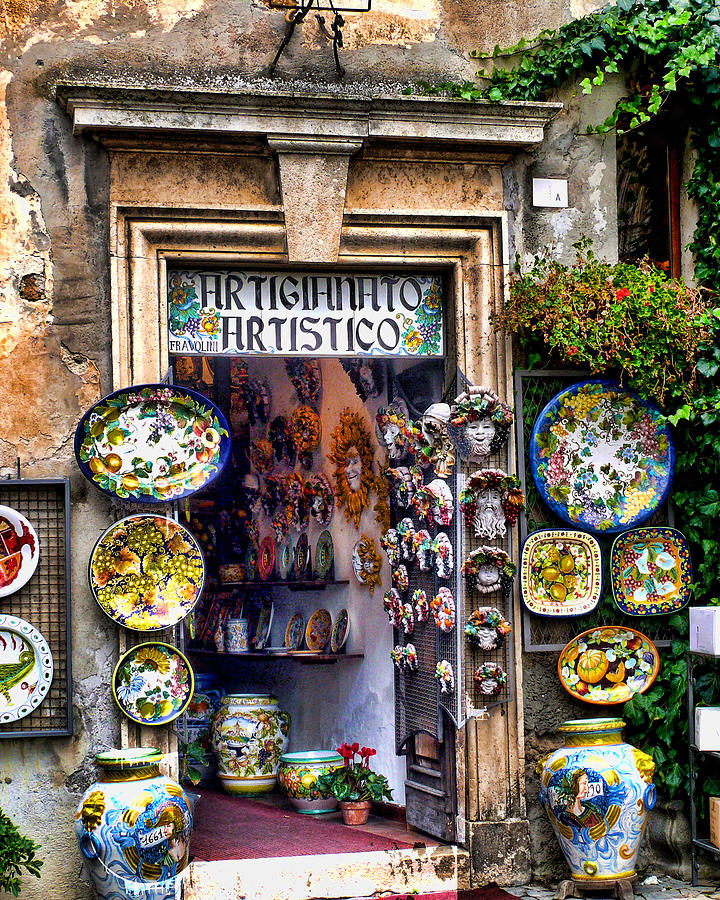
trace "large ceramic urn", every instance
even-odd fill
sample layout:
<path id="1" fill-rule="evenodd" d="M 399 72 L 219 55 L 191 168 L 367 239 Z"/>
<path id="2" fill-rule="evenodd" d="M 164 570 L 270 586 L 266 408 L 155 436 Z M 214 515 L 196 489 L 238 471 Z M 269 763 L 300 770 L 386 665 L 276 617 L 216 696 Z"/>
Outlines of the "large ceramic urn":
<path id="1" fill-rule="evenodd" d="M 77 811 L 75 828 L 81 851 L 87 860 L 99 900 L 124 900 L 128 897 L 141 897 L 156 900 L 175 900 L 180 897 L 182 874 L 188 864 L 193 819 L 185 794 L 177 782 L 160 774 L 159 765 L 163 757 L 160 751 L 148 747 L 101 752 L 94 758 L 99 770 L 98 779 L 84 794 Z"/>
<path id="2" fill-rule="evenodd" d="M 539 761 L 540 797 L 576 882 L 599 884 L 603 882 L 633 877 L 635 864 L 650 810 L 655 806 L 656 794 L 652 779 L 655 766 L 651 757 L 622 740 L 623 721 L 617 717 L 567 721 L 559 728 L 565 739 L 565 745 Z"/>
<path id="3" fill-rule="evenodd" d="M 287 747 L 290 722 L 289 714 L 280 710 L 277 698 L 268 694 L 227 694 L 222 700 L 220 708 L 213 722 L 212 743 L 218 766 L 218 777 L 224 789 L 229 793 L 249 796 L 262 794 L 272 790 L 276 783 L 280 757 Z"/>

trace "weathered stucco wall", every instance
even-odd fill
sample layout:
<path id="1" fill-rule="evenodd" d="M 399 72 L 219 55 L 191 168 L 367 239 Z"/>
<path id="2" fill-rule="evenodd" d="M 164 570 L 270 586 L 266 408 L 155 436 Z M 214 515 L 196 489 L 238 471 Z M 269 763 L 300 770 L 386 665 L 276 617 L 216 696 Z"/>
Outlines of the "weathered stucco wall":
<path id="1" fill-rule="evenodd" d="M 90 897 L 70 826 L 77 797 L 92 779 L 91 755 L 118 742 L 119 723 L 108 687 L 116 652 L 116 629 L 101 616 L 87 589 L 85 567 L 93 542 L 109 520 L 107 502 L 78 475 L 72 457 L 72 435 L 81 411 L 111 388 L 108 229 L 108 154 L 96 143 L 71 136 L 68 119 L 52 98 L 57 80 L 104 78 L 112 83 L 161 81 L 185 88 L 239 89 L 244 85 L 287 91 L 309 84 L 313 90 L 392 92 L 417 79 L 468 78 L 478 67 L 467 51 L 509 44 L 541 27 L 553 26 L 600 4 L 577 0 L 554 3 L 497 0 L 375 0 L 370 15 L 348 15 L 342 61 L 348 72 L 342 89 L 336 81 L 329 44 L 314 16 L 298 31 L 278 67 L 275 81 L 264 74 L 284 31 L 284 15 L 258 0 L 229 5 L 218 0 L 12 0 L 6 3 L 0 69 L 0 377 L 5 388 L 0 397 L 0 474 L 11 474 L 19 456 L 26 477 L 65 474 L 72 478 L 74 738 L 0 742 L 0 804 L 26 832 L 42 844 L 43 879 L 27 879 L 22 895 L 30 900 Z M 554 239 L 568 245 L 581 231 L 592 231 L 609 250 L 614 242 L 612 148 L 609 140 L 580 137 L 575 109 L 557 118 L 547 146 L 506 166 L 504 192 L 473 165 L 443 190 L 459 207 L 495 208 L 503 202 L 509 211 L 514 246 L 523 253 Z M 539 212 L 530 209 L 528 192 L 532 171 L 570 178 L 573 211 Z M 349 187 L 348 206 L 378 205 L 386 188 L 381 177 L 367 177 L 359 160 Z M 409 166 L 400 174 L 387 172 L 397 196 L 402 178 L 431 208 L 438 188 L 428 173 Z M 535 850 L 542 859 L 543 826 L 534 830 Z M 537 701 L 530 700 L 530 732 Z M 12 612 L 11 598 L 3 602 L 1 611 Z"/>

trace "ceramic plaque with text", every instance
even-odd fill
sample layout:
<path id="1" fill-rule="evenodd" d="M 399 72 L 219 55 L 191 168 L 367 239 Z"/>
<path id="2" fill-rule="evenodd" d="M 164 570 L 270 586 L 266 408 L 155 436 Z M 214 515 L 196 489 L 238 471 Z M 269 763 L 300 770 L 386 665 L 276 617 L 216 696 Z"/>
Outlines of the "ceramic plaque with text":
<path id="1" fill-rule="evenodd" d="M 613 596 L 619 609 L 629 615 L 641 616 L 665 614 L 677 611 L 685 607 L 690 601 L 692 574 L 689 548 L 685 537 L 675 529 L 666 527 L 635 529 L 618 535 L 612 546 L 610 563 Z"/>
<path id="2" fill-rule="evenodd" d="M 593 535 L 568 529 L 540 530 L 529 535 L 523 546 L 520 571 L 522 599 L 527 609 L 536 615 L 569 617 L 586 614 L 597 606 L 602 592 L 602 560 L 600 544 Z"/>

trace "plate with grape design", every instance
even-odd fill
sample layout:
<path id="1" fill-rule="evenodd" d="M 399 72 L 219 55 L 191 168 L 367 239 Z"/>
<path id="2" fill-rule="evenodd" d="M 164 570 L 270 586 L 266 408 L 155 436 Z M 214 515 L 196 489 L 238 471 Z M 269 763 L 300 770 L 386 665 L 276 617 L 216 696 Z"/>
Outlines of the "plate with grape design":
<path id="1" fill-rule="evenodd" d="M 545 406 L 534 425 L 529 450 L 532 473 L 542 498 L 554 513 L 569 524 L 592 532 L 613 533 L 632 528 L 647 519 L 666 500 L 674 475 L 675 451 L 670 432 L 657 408 L 614 381 L 591 380 L 572 385 L 559 393 Z"/>
<path id="2" fill-rule="evenodd" d="M 621 611 L 629 615 L 642 616 L 667 614 L 684 608 L 690 602 L 692 575 L 689 546 L 684 536 L 677 530 L 667 527 L 633 529 L 621 534 L 614 540 L 610 555 L 612 589 L 614 600 Z"/>

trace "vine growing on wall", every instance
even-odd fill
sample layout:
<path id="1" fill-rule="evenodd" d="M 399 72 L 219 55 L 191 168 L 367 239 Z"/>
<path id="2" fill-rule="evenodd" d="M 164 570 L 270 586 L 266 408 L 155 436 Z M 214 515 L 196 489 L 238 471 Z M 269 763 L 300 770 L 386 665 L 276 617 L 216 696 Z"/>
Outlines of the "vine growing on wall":
<path id="1" fill-rule="evenodd" d="M 484 64 L 475 81 L 419 84 L 422 93 L 445 93 L 464 100 L 547 100 L 557 88 L 573 80 L 585 96 L 604 84 L 608 76 L 618 74 L 626 78 L 627 91 L 604 121 L 588 127 L 588 131 L 603 134 L 615 128 L 619 133 L 643 127 L 674 103 L 686 115 L 697 159 L 686 189 L 698 207 L 698 220 L 690 247 L 694 255 L 696 280 L 706 289 L 709 302 L 692 323 L 700 336 L 692 359 L 664 391 L 665 410 L 676 431 L 677 461 L 674 499 L 678 525 L 690 540 L 694 551 L 694 603 L 720 605 L 720 312 L 717 299 L 720 288 L 720 0 L 619 0 L 603 9 L 505 49 L 497 47 L 491 56 L 472 54 Z M 687 711 L 685 707 L 687 615 L 676 615 L 671 621 L 678 637 L 664 654 L 660 675 L 649 692 L 635 697 L 623 708 L 633 739 L 657 760 L 657 783 L 671 796 L 687 796 Z M 628 357 L 618 348 L 613 363 L 623 372 L 633 367 L 634 384 L 649 396 L 664 354 L 670 359 L 678 346 L 655 347 L 646 357 Z M 717 665 L 699 678 L 696 692 L 702 701 L 717 703 L 720 699 L 720 676 Z M 552 347 L 554 357 L 571 366 L 576 362 L 570 349 L 578 344 L 557 340 Z M 705 783 L 705 791 L 720 789 L 710 781 Z"/>

